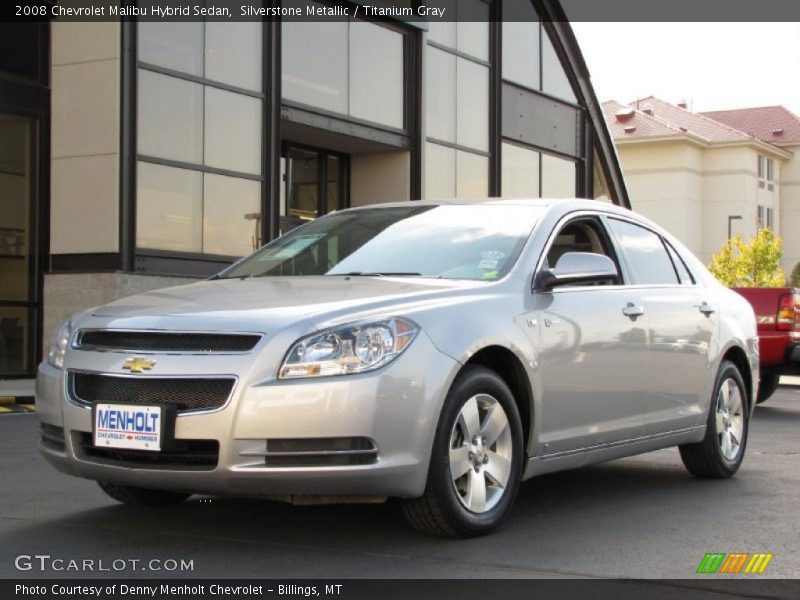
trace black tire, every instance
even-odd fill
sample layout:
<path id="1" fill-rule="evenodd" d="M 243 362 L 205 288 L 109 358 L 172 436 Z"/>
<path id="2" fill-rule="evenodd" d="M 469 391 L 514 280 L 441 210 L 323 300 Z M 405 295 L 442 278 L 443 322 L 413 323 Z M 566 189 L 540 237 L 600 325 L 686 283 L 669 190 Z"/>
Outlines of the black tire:
<path id="1" fill-rule="evenodd" d="M 759 390 L 756 402 L 756 404 L 760 404 L 766 401 L 774 394 L 778 387 L 780 380 L 780 376 L 773 374 L 762 374 L 760 380 Z"/>
<path id="2" fill-rule="evenodd" d="M 416 530 L 425 534 L 446 537 L 473 537 L 487 534 L 497 528 L 511 509 L 519 488 L 524 454 L 523 435 L 519 411 L 509 387 L 493 370 L 480 366 L 466 366 L 455 380 L 445 400 L 434 441 L 425 492 L 422 497 L 404 500 L 402 506 L 405 517 Z M 451 438 L 460 412 L 468 400 L 479 394 L 486 394 L 495 399 L 505 412 L 510 432 L 511 454 L 508 482 L 495 505 L 485 512 L 478 513 L 468 510 L 460 500 L 450 473 L 450 450 Z"/>
<path id="3" fill-rule="evenodd" d="M 743 379 L 738 369 L 732 362 L 723 361 L 718 372 L 710 404 L 705 438 L 699 443 L 683 445 L 679 447 L 680 455 L 686 469 L 694 476 L 700 478 L 729 478 L 737 472 L 744 458 L 749 428 L 749 401 Z M 738 453 L 731 461 L 723 455 L 717 424 L 717 408 L 719 400 L 720 389 L 723 383 L 730 380 L 736 385 L 741 396 L 743 409 L 742 432 Z"/>
<path id="4" fill-rule="evenodd" d="M 142 506 L 163 506 L 181 503 L 187 499 L 191 494 L 120 485 L 107 482 L 98 481 L 99 487 L 108 495 L 115 500 L 126 504 Z"/>

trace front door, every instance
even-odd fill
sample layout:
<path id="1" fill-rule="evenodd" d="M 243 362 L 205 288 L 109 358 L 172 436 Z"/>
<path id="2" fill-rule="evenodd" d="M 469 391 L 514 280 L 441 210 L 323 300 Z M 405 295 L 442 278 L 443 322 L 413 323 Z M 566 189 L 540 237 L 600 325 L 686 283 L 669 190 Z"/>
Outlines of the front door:
<path id="1" fill-rule="evenodd" d="M 540 433 L 544 456 L 610 444 L 642 436 L 641 404 L 646 392 L 647 344 L 648 326 L 646 316 L 638 316 L 629 309 L 640 305 L 639 294 L 619 281 L 614 285 L 564 287 L 535 295 L 535 319 L 540 336 L 542 391 Z M 619 265 L 602 223 L 593 218 L 579 218 L 568 223 L 559 231 L 547 253 L 547 262 L 552 268 L 561 254 L 574 251 L 606 254 Z"/>
<path id="2" fill-rule="evenodd" d="M 0 112 L 0 378 L 30 375 L 34 372 L 37 352 L 36 346 L 39 305 L 38 237 L 37 233 L 38 219 L 35 197 L 37 188 L 36 171 L 38 121 L 33 118 Z"/>

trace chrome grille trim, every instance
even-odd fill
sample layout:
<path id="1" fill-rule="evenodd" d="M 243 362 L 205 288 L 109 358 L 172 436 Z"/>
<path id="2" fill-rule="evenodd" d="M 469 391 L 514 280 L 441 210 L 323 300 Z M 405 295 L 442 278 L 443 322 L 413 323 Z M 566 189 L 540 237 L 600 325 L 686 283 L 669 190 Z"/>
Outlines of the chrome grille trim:
<path id="1" fill-rule="evenodd" d="M 245 354 L 250 352 L 258 345 L 264 334 L 251 332 L 222 332 L 104 329 L 88 329 L 79 329 L 73 340 L 71 348 L 88 351 L 186 354 Z"/>
<path id="2" fill-rule="evenodd" d="M 236 388 L 237 378 L 229 375 L 197 376 L 135 376 L 77 370 L 69 370 L 67 376 L 67 397 L 71 404 L 90 410 L 95 402 L 114 403 L 155 404 L 176 405 L 178 416 L 188 414 L 195 415 L 220 411 L 228 406 Z M 180 385 L 181 382 L 202 386 L 208 386 L 210 382 L 216 382 L 220 389 L 216 390 L 218 397 L 211 406 L 181 407 L 168 394 L 158 397 L 157 386 L 162 385 L 169 391 L 169 386 Z M 86 389 L 78 391 L 76 387 L 77 378 L 92 378 L 103 381 L 99 385 L 124 385 L 128 381 L 134 388 L 138 386 L 139 392 L 133 400 L 130 395 L 125 396 L 126 391 L 123 387 L 121 396 L 101 397 L 85 398 L 80 394 L 87 395 Z M 148 394 L 143 400 L 141 390 Z M 128 395 L 138 390 L 127 390 Z M 222 383 L 228 386 L 227 391 L 222 387 Z M 103 389 L 102 393 L 107 394 L 109 390 Z M 148 390 L 145 386 L 152 386 Z"/>

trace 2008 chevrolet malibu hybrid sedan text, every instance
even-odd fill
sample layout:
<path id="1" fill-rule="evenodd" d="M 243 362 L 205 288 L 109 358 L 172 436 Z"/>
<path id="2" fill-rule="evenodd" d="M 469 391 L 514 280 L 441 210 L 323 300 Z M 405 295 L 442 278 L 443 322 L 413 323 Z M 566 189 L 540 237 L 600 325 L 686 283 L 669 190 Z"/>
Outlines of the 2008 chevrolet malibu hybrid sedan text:
<path id="1" fill-rule="evenodd" d="M 541 474 L 677 445 L 686 468 L 696 477 L 731 477 L 742 464 L 758 378 L 758 343 L 753 310 L 741 296 L 720 286 L 683 246 L 655 225 L 629 211 L 595 200 L 499 200 L 475 202 L 412 202 L 343 210 L 304 224 L 206 281 L 137 295 L 77 314 L 60 328 L 37 377 L 37 402 L 42 421 L 41 452 L 60 471 L 95 480 L 115 500 L 155 505 L 180 502 L 194 492 L 275 497 L 292 501 L 372 501 L 401 497 L 406 516 L 418 530 L 437 535 L 470 536 L 492 531 L 509 512 L 522 480 Z"/>

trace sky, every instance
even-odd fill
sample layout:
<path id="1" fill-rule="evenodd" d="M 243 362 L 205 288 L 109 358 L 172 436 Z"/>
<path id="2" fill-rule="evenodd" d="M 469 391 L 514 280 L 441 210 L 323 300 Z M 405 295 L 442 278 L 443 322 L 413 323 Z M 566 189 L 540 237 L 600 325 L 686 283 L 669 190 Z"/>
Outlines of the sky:
<path id="1" fill-rule="evenodd" d="M 573 27 L 587 63 L 598 98 L 601 102 L 612 99 L 625 103 L 651 95 L 672 103 L 687 99 L 690 110 L 702 111 L 763 106 L 782 105 L 800 116 L 800 23 L 592 23 L 572 22 Z"/>

